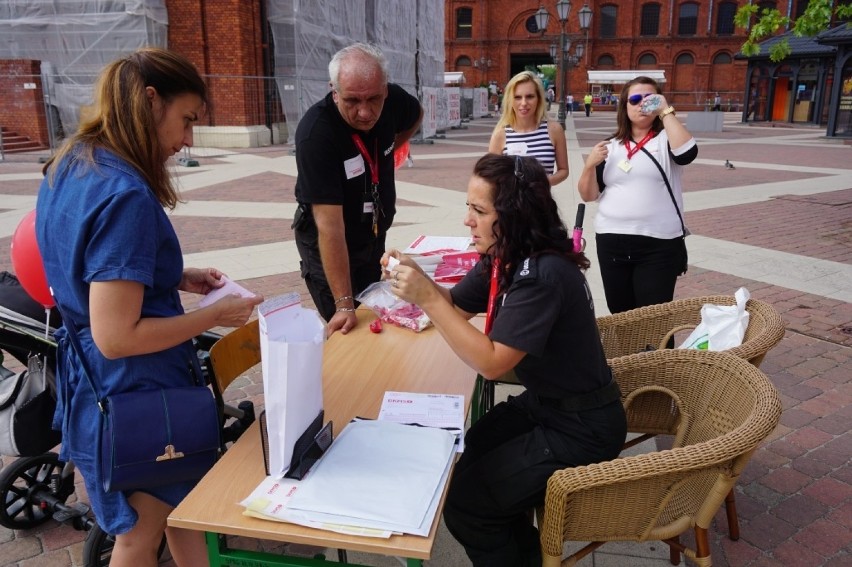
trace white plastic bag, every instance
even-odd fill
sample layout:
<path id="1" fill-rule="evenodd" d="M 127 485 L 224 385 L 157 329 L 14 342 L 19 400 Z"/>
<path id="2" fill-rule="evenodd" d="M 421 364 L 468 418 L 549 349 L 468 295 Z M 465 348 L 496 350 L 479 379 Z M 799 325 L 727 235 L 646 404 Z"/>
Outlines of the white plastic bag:
<path id="1" fill-rule="evenodd" d="M 742 343 L 749 320 L 749 314 L 746 310 L 746 304 L 750 296 L 748 290 L 742 286 L 735 294 L 736 305 L 726 306 L 706 304 L 701 307 L 701 322 L 680 346 L 682 348 L 703 350 L 722 351 L 738 346 Z"/>

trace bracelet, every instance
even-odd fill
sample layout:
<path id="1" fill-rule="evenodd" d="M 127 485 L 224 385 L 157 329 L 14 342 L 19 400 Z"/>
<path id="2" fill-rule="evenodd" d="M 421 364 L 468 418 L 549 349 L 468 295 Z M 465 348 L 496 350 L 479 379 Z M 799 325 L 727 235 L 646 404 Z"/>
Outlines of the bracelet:
<path id="1" fill-rule="evenodd" d="M 348 296 L 343 296 L 335 300 L 334 303 L 335 305 L 341 302 L 348 300 L 353 300 L 354 302 L 354 297 L 350 295 L 346 295 Z"/>
<path id="2" fill-rule="evenodd" d="M 338 312 L 354 312 L 357 310 L 353 307 L 349 308 L 350 307 L 340 307 L 335 310 L 336 314 Z"/>

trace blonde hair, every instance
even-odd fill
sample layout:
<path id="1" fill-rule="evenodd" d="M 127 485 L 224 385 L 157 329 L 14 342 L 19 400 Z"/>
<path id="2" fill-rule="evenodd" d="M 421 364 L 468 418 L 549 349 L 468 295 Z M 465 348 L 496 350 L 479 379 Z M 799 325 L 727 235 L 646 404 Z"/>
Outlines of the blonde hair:
<path id="1" fill-rule="evenodd" d="M 135 168 L 146 181 L 159 202 L 165 207 L 174 208 L 179 201 L 179 193 L 173 185 L 166 163 L 168 157 L 160 147 L 152 105 L 146 93 L 146 87 L 153 87 L 167 105 L 176 97 L 188 93 L 198 95 L 207 107 L 207 87 L 195 68 L 185 57 L 165 49 L 149 47 L 140 49 L 109 64 L 102 72 L 95 87 L 95 101 L 90 115 L 82 117 L 77 132 L 66 141 L 43 169 L 52 185 L 60 163 L 73 152 L 77 158 L 92 162 L 95 147 L 103 148 L 115 154 Z"/>
<path id="2" fill-rule="evenodd" d="M 544 103 L 545 97 L 545 91 L 542 83 L 538 77 L 531 71 L 522 71 L 510 79 L 505 88 L 502 103 L 502 108 L 501 117 L 494 129 L 502 129 L 507 125 L 514 128 L 517 122 L 515 112 L 512 104 L 517 86 L 527 82 L 531 82 L 535 85 L 538 101 L 536 108 L 536 124 L 540 123 L 544 117 L 546 112 L 546 107 Z"/>

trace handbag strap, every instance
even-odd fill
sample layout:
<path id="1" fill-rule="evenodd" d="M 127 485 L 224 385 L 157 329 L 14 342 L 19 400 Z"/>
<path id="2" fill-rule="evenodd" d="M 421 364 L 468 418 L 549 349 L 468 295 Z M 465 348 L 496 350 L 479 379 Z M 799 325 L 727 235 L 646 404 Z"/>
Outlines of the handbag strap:
<path id="1" fill-rule="evenodd" d="M 682 229 L 683 237 L 687 235 L 683 218 L 680 211 L 673 193 L 673 191 L 667 176 L 661 165 L 643 145 L 641 149 L 652 161 L 660 172 L 667 188 L 668 192 L 676 210 Z"/>
<path id="2" fill-rule="evenodd" d="M 99 410 L 103 413 L 107 413 L 102 399 L 97 390 L 91 377 L 91 373 L 80 342 L 77 331 L 76 326 L 71 317 L 67 317 L 60 311 L 60 315 L 62 319 L 63 325 L 66 329 L 72 348 L 76 353 L 81 365 L 85 379 L 89 384 L 94 394 Z M 59 310 L 58 303 L 55 307 Z"/>

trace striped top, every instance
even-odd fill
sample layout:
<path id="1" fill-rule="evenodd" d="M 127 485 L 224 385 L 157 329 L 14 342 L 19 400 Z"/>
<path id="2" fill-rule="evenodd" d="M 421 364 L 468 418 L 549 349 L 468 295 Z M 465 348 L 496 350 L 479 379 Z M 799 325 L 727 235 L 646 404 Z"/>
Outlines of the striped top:
<path id="1" fill-rule="evenodd" d="M 555 170 L 555 148 L 549 136 L 547 121 L 543 120 L 534 132 L 519 133 L 509 126 L 505 126 L 505 145 L 503 151 L 503 155 L 522 155 L 535 157 L 541 163 L 548 175 L 552 174 Z"/>

